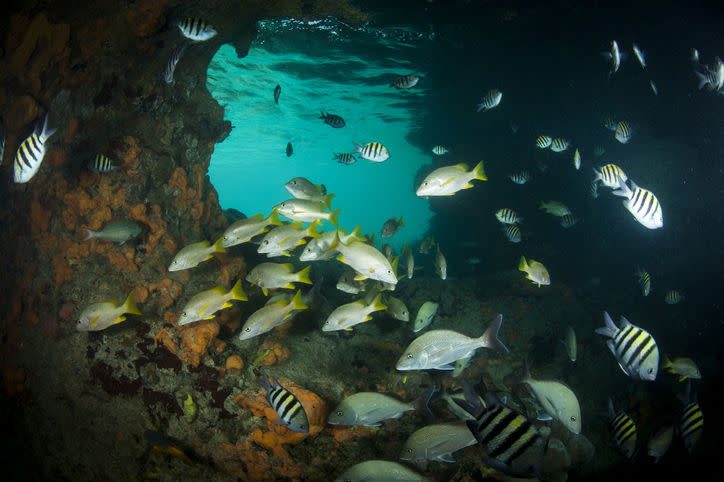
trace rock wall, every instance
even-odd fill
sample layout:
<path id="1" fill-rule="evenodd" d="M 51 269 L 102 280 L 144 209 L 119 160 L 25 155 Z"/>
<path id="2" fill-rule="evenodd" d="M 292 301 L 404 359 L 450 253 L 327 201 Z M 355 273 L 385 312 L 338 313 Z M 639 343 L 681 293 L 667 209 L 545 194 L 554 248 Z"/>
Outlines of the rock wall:
<path id="1" fill-rule="evenodd" d="M 199 268 L 190 287 L 188 272 L 168 273 L 167 268 L 173 255 L 187 243 L 216 239 L 228 223 L 220 209 L 217 194 L 206 175 L 215 144 L 227 136 L 232 126 L 223 120 L 223 109 L 211 97 L 205 86 L 207 65 L 220 45 L 230 42 L 243 57 L 254 37 L 256 20 L 276 16 L 310 19 L 332 15 L 356 25 L 366 16 L 343 1 L 313 0 L 176 2 L 167 0 L 143 0 L 127 2 L 47 2 L 6 13 L 0 73 L 0 112 L 7 139 L 0 172 L 0 248 L 4 262 L 4 276 L 0 277 L 3 406 L 14 420 L 15 433 L 35 448 L 16 460 L 39 459 L 44 463 L 17 469 L 41 476 L 86 478 L 116 470 L 115 477 L 140 475 L 134 448 L 149 442 L 133 438 L 140 426 L 165 431 L 183 416 L 184 398 L 193 393 L 197 404 L 214 408 L 214 416 L 229 415 L 223 404 L 230 392 L 217 381 L 225 372 L 203 364 L 211 355 L 225 357 L 226 344 L 218 334 L 230 335 L 238 324 L 238 314 L 198 323 L 182 330 L 175 324 L 181 302 L 204 287 L 220 284 L 230 287 L 246 270 L 243 258 L 227 256 L 222 263 Z M 76 333 L 75 322 L 80 311 L 90 303 L 124 297 L 131 291 L 144 315 L 134 320 L 134 329 L 113 335 Z M 56 132 L 48 142 L 48 151 L 37 175 L 25 185 L 12 182 L 12 162 L 19 144 L 46 115 Z M 213 39 L 191 45 L 176 70 L 174 82 L 167 85 L 162 75 L 172 51 L 184 40 L 173 22 L 188 15 L 203 17 L 219 32 Z M 132 219 L 144 228 L 138 239 L 121 245 L 96 240 L 84 241 L 85 228 L 97 230 L 118 219 Z M 119 168 L 99 175 L 89 170 L 87 164 L 97 153 L 109 156 Z M 196 439 L 193 450 L 212 461 L 213 449 Z M 95 430 L 76 420 L 98 420 Z M 140 413 L 150 409 L 154 420 Z M 111 465 L 106 454 L 117 454 Z M 208 468 L 197 468 L 198 477 Z"/>

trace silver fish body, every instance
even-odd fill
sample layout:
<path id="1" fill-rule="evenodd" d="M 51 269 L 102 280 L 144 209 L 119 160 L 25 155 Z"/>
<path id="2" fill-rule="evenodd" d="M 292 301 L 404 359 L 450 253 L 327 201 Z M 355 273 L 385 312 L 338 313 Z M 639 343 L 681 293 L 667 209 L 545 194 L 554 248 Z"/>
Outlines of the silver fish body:
<path id="1" fill-rule="evenodd" d="M 121 244 L 139 235 L 142 229 L 137 223 L 129 220 L 120 220 L 109 223 L 101 231 L 94 231 L 86 228 L 85 230 L 87 234 L 83 240 L 97 239 L 101 239 L 105 241 L 114 242 Z"/>
<path id="2" fill-rule="evenodd" d="M 15 183 L 27 183 L 38 171 L 46 153 L 46 145 L 47 141 L 56 131 L 56 129 L 49 129 L 47 124 L 48 120 L 48 114 L 46 114 L 42 127 L 39 131 L 37 126 L 33 133 L 23 141 L 18 148 L 14 161 L 13 172 L 15 173 L 13 178 Z"/>

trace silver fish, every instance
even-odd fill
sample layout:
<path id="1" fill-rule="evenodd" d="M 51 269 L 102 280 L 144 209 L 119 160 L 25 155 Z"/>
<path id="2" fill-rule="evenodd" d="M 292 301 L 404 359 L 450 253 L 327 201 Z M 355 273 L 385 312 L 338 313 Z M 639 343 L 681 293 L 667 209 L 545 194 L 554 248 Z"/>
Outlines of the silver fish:
<path id="1" fill-rule="evenodd" d="M 466 425 L 461 423 L 447 423 L 430 425 L 419 429 L 412 433 L 405 443 L 399 459 L 410 461 L 429 460 L 452 463 L 456 462 L 451 454 L 458 450 L 476 444 L 476 438 Z"/>
<path id="2" fill-rule="evenodd" d="M 46 143 L 49 137 L 55 133 L 57 129 L 49 129 L 47 125 L 48 119 L 48 113 L 39 132 L 37 126 L 33 133 L 23 141 L 18 148 L 14 161 L 14 183 L 26 183 L 37 173 L 45 155 L 46 151 Z"/>
<path id="3" fill-rule="evenodd" d="M 394 81 L 390 83 L 389 87 L 394 87 L 398 89 L 409 89 L 417 85 L 421 77 L 411 74 L 407 75 L 402 75 L 397 77 Z"/>
<path id="4" fill-rule="evenodd" d="M 536 398 L 543 408 L 546 413 L 561 423 L 570 431 L 575 434 L 580 434 L 581 430 L 581 415 L 580 406 L 577 397 L 570 387 L 559 381 L 555 380 L 534 380 L 528 371 L 522 382 L 529 385 Z"/>
<path id="5" fill-rule="evenodd" d="M 137 223 L 129 220 L 120 220 L 109 223 L 101 231 L 95 231 L 85 228 L 86 236 L 82 241 L 86 241 L 92 239 L 101 239 L 105 241 L 113 242 L 123 244 L 127 241 L 139 235 L 142 229 Z"/>
<path id="6" fill-rule="evenodd" d="M 369 460 L 357 464 L 349 468 L 336 479 L 335 482 L 395 482 L 399 481 L 414 482 L 429 482 L 431 480 L 396 462 L 381 460 Z"/>
<path id="7" fill-rule="evenodd" d="M 187 39 L 179 45 L 173 50 L 164 70 L 164 79 L 166 83 L 172 83 L 174 79 L 174 74 L 176 66 L 183 56 L 187 47 L 193 42 Z"/>
<path id="8" fill-rule="evenodd" d="M 375 392 L 359 392 L 347 397 L 329 414 L 327 423 L 334 425 L 380 426 L 382 420 L 397 419 L 409 411 L 417 411 L 433 417 L 427 405 L 435 390 L 434 384 L 418 398 L 410 402 L 404 402 L 395 397 Z"/>

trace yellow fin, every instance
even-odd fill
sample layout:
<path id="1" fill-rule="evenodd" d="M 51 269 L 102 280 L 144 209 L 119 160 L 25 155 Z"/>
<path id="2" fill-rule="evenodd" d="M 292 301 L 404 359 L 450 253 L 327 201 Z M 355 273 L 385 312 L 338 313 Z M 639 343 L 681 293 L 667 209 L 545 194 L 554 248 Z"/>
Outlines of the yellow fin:
<path id="1" fill-rule="evenodd" d="M 230 291 L 233 300 L 247 301 L 248 299 L 245 293 L 242 288 L 242 283 L 240 278 L 234 285 Z"/>
<path id="2" fill-rule="evenodd" d="M 114 325 L 120 323 L 126 320 L 126 317 L 124 316 L 120 316 L 111 324 Z"/>
<path id="3" fill-rule="evenodd" d="M 309 273 L 311 266 L 307 266 L 299 272 L 297 273 L 298 277 L 297 282 L 305 283 L 308 284 L 312 284 L 312 282 L 309 276 Z"/>
<path id="4" fill-rule="evenodd" d="M 139 315 L 143 315 L 142 314 L 136 305 L 133 296 L 132 290 L 127 297 L 123 305 L 124 313 Z"/>
<path id="5" fill-rule="evenodd" d="M 528 265 L 524 256 L 521 256 L 519 263 L 518 268 L 520 271 L 527 272 L 528 266 Z M 529 275 L 528 278 L 530 279 Z"/>
<path id="6" fill-rule="evenodd" d="M 265 296 L 269 295 L 268 294 L 268 290 L 267 289 L 262 287 L 263 288 L 261 288 L 264 295 Z"/>
<path id="7" fill-rule="evenodd" d="M 486 172 L 485 174 L 483 161 L 480 161 L 473 169 L 474 179 L 476 179 L 486 181 L 487 181 Z"/>

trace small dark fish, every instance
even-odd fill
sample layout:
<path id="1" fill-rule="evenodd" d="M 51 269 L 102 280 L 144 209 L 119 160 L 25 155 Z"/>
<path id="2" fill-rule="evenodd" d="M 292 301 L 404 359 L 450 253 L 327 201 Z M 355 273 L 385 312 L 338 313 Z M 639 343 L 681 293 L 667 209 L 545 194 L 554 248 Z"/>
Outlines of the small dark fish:
<path id="1" fill-rule="evenodd" d="M 338 160 L 338 162 L 346 165 L 350 165 L 355 163 L 356 161 L 357 163 L 357 158 L 353 155 L 349 153 L 335 153 L 333 159 Z"/>
<path id="2" fill-rule="evenodd" d="M 276 85 L 276 86 L 274 89 L 274 99 L 276 104 L 278 104 L 279 97 L 281 92 L 281 88 L 280 85 Z"/>
<path id="3" fill-rule="evenodd" d="M 417 75 L 410 74 L 408 75 L 402 75 L 397 77 L 394 81 L 390 83 L 389 87 L 394 87 L 398 89 L 409 89 L 413 87 L 417 84 L 420 79 Z"/>
<path id="4" fill-rule="evenodd" d="M 103 154 L 97 154 L 88 164 L 88 168 L 92 171 L 96 173 L 107 173 L 112 171 L 118 168 L 120 166 L 115 165 L 112 160 Z"/>
<path id="5" fill-rule="evenodd" d="M 185 51 L 188 46 L 192 41 L 188 39 L 182 43 L 174 49 L 164 71 L 164 79 L 166 83 L 170 83 L 174 81 L 173 80 L 175 69 L 178 63 L 182 57 Z"/>
<path id="6" fill-rule="evenodd" d="M 7 136 L 7 132 L 6 129 L 2 128 L 2 132 L 0 134 L 0 164 L 1 166 L 4 158 L 4 153 Z M 1 117 L 0 121 L 2 121 Z"/>
<path id="7" fill-rule="evenodd" d="M 286 152 L 287 157 L 290 157 L 293 153 L 293 148 L 291 142 L 287 143 Z"/>
<path id="8" fill-rule="evenodd" d="M 346 124 L 344 119 L 337 115 L 333 114 L 326 114 L 322 112 L 319 118 L 324 120 L 324 123 L 334 128 L 343 128 Z"/>

